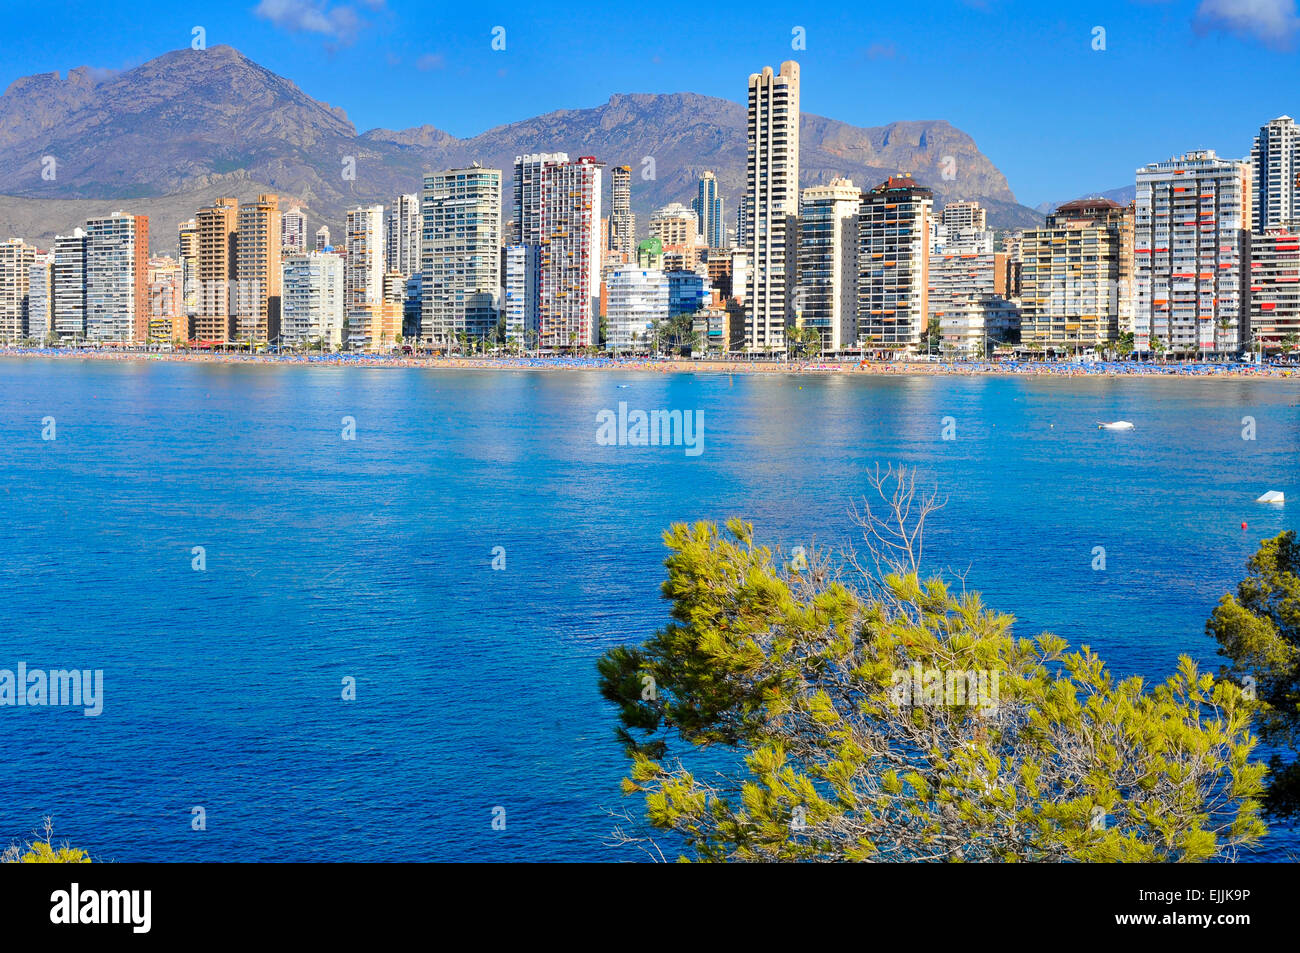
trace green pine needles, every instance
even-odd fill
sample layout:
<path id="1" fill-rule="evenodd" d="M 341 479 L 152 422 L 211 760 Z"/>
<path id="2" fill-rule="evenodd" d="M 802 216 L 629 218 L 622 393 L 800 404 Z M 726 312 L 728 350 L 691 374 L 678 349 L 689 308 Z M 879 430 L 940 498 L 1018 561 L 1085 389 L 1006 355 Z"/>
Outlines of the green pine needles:
<path id="1" fill-rule="evenodd" d="M 1059 637 L 1013 638 L 1012 618 L 884 550 L 885 571 L 856 589 L 840 579 L 824 558 L 778 566 L 771 550 L 755 543 L 751 524 L 732 520 L 723 531 L 716 524 L 674 525 L 665 535 L 671 622 L 642 646 L 611 649 L 599 662 L 601 692 L 616 705 L 632 765 L 623 792 L 644 797 L 644 820 L 614 834 L 662 858 L 664 850 L 699 861 L 1205 861 L 1230 858 L 1265 834 L 1260 805 L 1266 767 L 1251 760 L 1253 703 L 1237 684 L 1202 673 L 1188 656 L 1162 684 L 1148 685 L 1139 677 L 1116 680 L 1087 645 L 1074 652 Z M 895 496 L 895 525 L 905 526 L 904 508 L 912 493 Z M 867 525 L 887 526 L 869 513 Z"/>

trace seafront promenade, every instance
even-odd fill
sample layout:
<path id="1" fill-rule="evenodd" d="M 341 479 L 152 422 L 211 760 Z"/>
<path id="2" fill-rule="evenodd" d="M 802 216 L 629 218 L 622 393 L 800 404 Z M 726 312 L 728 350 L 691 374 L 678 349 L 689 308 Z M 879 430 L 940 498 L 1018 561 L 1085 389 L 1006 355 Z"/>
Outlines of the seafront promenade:
<path id="1" fill-rule="evenodd" d="M 574 371 L 642 371 L 664 373 L 715 373 L 730 374 L 833 373 L 880 375 L 912 375 L 1094 377 L 1181 377 L 1243 379 L 1300 379 L 1300 366 L 1230 363 L 1161 362 L 923 361 L 868 361 L 672 359 L 590 357 L 470 356 L 434 357 L 403 355 L 336 353 L 332 354 L 260 354 L 183 351 L 160 352 L 0 347 L 0 358 L 200 363 L 387 368 Z"/>

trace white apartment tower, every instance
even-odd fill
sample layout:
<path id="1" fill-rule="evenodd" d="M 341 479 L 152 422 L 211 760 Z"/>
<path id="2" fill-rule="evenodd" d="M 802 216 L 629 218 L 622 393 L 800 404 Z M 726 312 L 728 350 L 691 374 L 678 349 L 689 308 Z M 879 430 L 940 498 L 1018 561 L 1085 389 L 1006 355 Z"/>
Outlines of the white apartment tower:
<path id="1" fill-rule="evenodd" d="M 421 206 L 420 197 L 414 194 L 403 194 L 393 200 L 388 209 L 385 236 L 385 262 L 387 271 L 400 273 L 407 278 L 421 270 Z"/>
<path id="2" fill-rule="evenodd" d="M 88 220 L 86 227 L 86 337 L 93 341 L 121 343 L 144 342 L 147 338 L 148 308 L 147 272 L 148 254 L 148 218 L 118 212 L 108 217 Z"/>
<path id="3" fill-rule="evenodd" d="M 349 209 L 345 217 L 346 249 L 344 283 L 344 304 L 347 327 L 346 340 L 350 348 L 369 348 L 381 344 L 381 324 L 383 304 L 384 250 L 384 207 L 379 205 Z"/>
<path id="4" fill-rule="evenodd" d="M 294 206 L 282 213 L 281 222 L 281 247 L 284 254 L 300 254 L 306 251 L 306 218 L 300 206 Z"/>
<path id="5" fill-rule="evenodd" d="M 752 352 L 783 352 L 786 348 L 784 331 L 787 318 L 787 296 L 794 277 L 793 226 L 798 212 L 800 96 L 799 65 L 787 60 L 776 74 L 769 66 L 749 77 L 748 90 L 745 230 L 751 266 L 745 298 L 745 349 Z"/>
<path id="6" fill-rule="evenodd" d="M 52 331 L 53 301 L 52 268 L 53 253 L 37 253 L 29 270 L 29 282 L 27 316 L 27 336 L 43 344 Z"/>
<path id="7" fill-rule="evenodd" d="M 1172 353 L 1233 352 L 1249 340 L 1249 234 L 1251 225 L 1250 170 L 1247 161 L 1219 159 L 1213 150 L 1200 150 L 1138 169 L 1134 238 L 1134 299 L 1133 318 L 1134 348 L 1139 353 L 1153 353 L 1155 338 Z"/>
<path id="8" fill-rule="evenodd" d="M 312 251 L 285 257 L 282 264 L 282 305 L 281 332 L 284 342 L 289 344 L 335 346 L 341 344 L 344 321 L 344 258 L 335 254 Z"/>
<path id="9" fill-rule="evenodd" d="M 1300 131 L 1290 116 L 1281 116 L 1262 126 L 1254 141 L 1250 161 L 1253 182 L 1251 194 L 1252 221 L 1254 231 L 1261 233 L 1269 229 L 1300 224 Z"/>
<path id="10" fill-rule="evenodd" d="M 795 318 L 800 327 L 817 329 L 823 350 L 837 352 L 854 346 L 857 341 L 857 285 L 858 273 L 857 222 L 862 192 L 849 180 L 837 177 L 829 185 L 805 188 L 802 193 L 798 253 L 798 285 L 794 296 Z"/>
<path id="11" fill-rule="evenodd" d="M 477 339 L 486 338 L 498 323 L 501 280 L 501 170 L 475 166 L 428 175 L 424 177 L 422 245 L 422 308 L 420 338 L 425 342 L 445 345 L 464 334 Z"/>
<path id="12" fill-rule="evenodd" d="M 608 344 L 615 352 L 646 348 L 653 323 L 668 319 L 670 312 L 670 288 L 668 276 L 660 270 L 628 267 L 614 270 L 607 280 L 608 299 L 607 322 L 609 333 Z"/>

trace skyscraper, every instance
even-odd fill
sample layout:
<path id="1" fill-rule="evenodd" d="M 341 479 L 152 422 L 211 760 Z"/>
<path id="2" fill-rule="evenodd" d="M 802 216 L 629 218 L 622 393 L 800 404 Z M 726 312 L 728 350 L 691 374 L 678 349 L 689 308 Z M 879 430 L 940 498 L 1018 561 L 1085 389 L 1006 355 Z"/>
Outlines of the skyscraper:
<path id="1" fill-rule="evenodd" d="M 793 283 L 795 255 L 793 225 L 798 212 L 800 95 L 799 65 L 787 60 L 776 74 L 769 66 L 749 77 L 747 125 L 746 234 L 751 264 L 746 295 L 745 348 L 752 352 L 784 352 L 788 302 L 786 297 Z"/>
<path id="2" fill-rule="evenodd" d="M 987 229 L 987 211 L 976 201 L 956 201 L 947 203 L 944 207 L 941 214 L 941 223 L 951 228 L 968 228 L 981 232 Z"/>
<path id="3" fill-rule="evenodd" d="M 618 253 L 622 262 L 629 263 L 633 257 L 635 238 L 635 217 L 631 211 L 630 198 L 631 167 L 624 165 L 611 168 L 611 205 L 608 228 L 608 249 Z"/>
<path id="4" fill-rule="evenodd" d="M 261 195 L 257 202 L 240 206 L 237 217 L 236 258 L 237 293 L 236 300 L 236 338 L 243 342 L 266 343 L 278 338 L 280 331 L 281 285 L 281 216 L 276 195 Z"/>
<path id="5" fill-rule="evenodd" d="M 1230 352 L 1249 342 L 1249 235 L 1251 219 L 1250 168 L 1246 161 L 1219 159 L 1213 150 L 1200 150 L 1138 169 L 1134 245 L 1134 347 L 1138 353 L 1154 353 L 1157 338 L 1164 349 L 1174 353 Z"/>
<path id="6" fill-rule="evenodd" d="M 1300 225 L 1300 131 L 1290 116 L 1281 116 L 1263 125 L 1255 139 L 1250 158 L 1253 183 L 1251 196 L 1252 228 L 1259 233 L 1281 226 Z"/>
<path id="7" fill-rule="evenodd" d="M 27 335 L 27 316 L 30 270 L 35 260 L 36 249 L 17 238 L 12 238 L 0 244 L 0 341 L 15 342 L 23 340 Z"/>
<path id="8" fill-rule="evenodd" d="M 178 326 L 174 329 L 177 333 L 177 338 L 189 342 L 193 329 L 189 326 L 198 310 L 199 296 L 198 264 L 199 258 L 199 237 L 197 224 L 194 219 L 178 224 L 178 255 L 181 275 L 184 322 L 178 322 Z M 179 337 L 181 332 L 185 334 L 184 338 Z"/>
<path id="9" fill-rule="evenodd" d="M 177 260 L 165 257 L 150 259 L 148 267 L 149 325 L 149 341 L 171 342 L 188 342 L 188 322 L 184 312 L 184 302 L 181 263 Z"/>
<path id="10" fill-rule="evenodd" d="M 858 276 L 857 217 L 861 201 L 861 191 L 849 180 L 837 177 L 828 185 L 803 189 L 798 237 L 798 285 L 794 298 L 796 319 L 801 327 L 819 331 L 823 350 L 836 352 L 855 346 L 857 339 L 857 284 Z"/>
<path id="11" fill-rule="evenodd" d="M 932 208 L 932 193 L 908 176 L 891 176 L 888 180 L 863 195 L 859 218 L 858 283 L 858 335 L 866 348 L 890 354 L 915 353 L 920 347 L 928 316 L 928 296 L 929 220 Z"/>
<path id="12" fill-rule="evenodd" d="M 444 346 L 463 333 L 478 339 L 486 338 L 498 323 L 501 280 L 501 171 L 474 166 L 425 176 L 423 193 L 422 284 L 421 340 Z"/>
<path id="13" fill-rule="evenodd" d="M 346 249 L 344 283 L 348 346 L 354 348 L 371 348 L 386 343 L 382 338 L 384 255 L 384 208 L 381 204 L 365 207 L 356 207 L 347 211 L 345 222 Z"/>
<path id="14" fill-rule="evenodd" d="M 306 250 L 306 218 L 300 207 L 295 205 L 282 214 L 281 223 L 281 251 L 286 254 L 300 254 Z"/>
<path id="15" fill-rule="evenodd" d="M 504 268 L 504 291 L 503 310 L 506 326 L 507 341 L 529 347 L 535 344 L 540 322 L 539 297 L 540 270 L 538 264 L 538 249 L 534 246 L 517 244 L 508 246 L 503 250 Z"/>
<path id="16" fill-rule="evenodd" d="M 78 226 L 70 235 L 59 235 L 55 236 L 53 271 L 54 298 L 53 309 L 54 332 L 61 341 L 79 341 L 85 338 L 85 315 L 86 301 L 85 294 L 86 232 Z"/>
<path id="17" fill-rule="evenodd" d="M 648 349 L 652 326 L 657 322 L 668 319 L 670 315 L 670 286 L 668 277 L 662 271 L 628 266 L 613 271 L 608 279 L 609 306 L 607 316 L 608 346 L 616 352 L 637 349 Z"/>
<path id="18" fill-rule="evenodd" d="M 147 217 L 118 212 L 108 217 L 88 220 L 86 227 L 86 338 L 92 341 L 126 344 L 147 342 L 149 313 L 148 298 L 149 230 Z"/>
<path id="19" fill-rule="evenodd" d="M 388 207 L 385 229 L 385 270 L 400 272 L 404 278 L 421 271 L 421 198 L 414 194 L 403 194 L 396 197 Z"/>
<path id="20" fill-rule="evenodd" d="M 672 258 L 680 268 L 691 269 L 695 267 L 698 252 L 697 248 L 698 224 L 696 213 L 681 203 L 674 202 L 655 211 L 649 219 L 649 232 L 651 237 L 661 239 L 665 258 Z"/>
<path id="21" fill-rule="evenodd" d="M 597 250 L 601 212 L 601 166 L 594 157 L 587 156 L 571 161 L 566 153 L 521 155 L 515 161 L 515 216 L 513 244 L 537 247 L 538 287 L 538 333 L 541 346 L 556 348 L 584 347 L 598 343 L 597 307 L 599 298 L 601 260 Z"/>
<path id="22" fill-rule="evenodd" d="M 53 253 L 37 253 L 29 270 L 29 281 L 27 315 L 27 337 L 44 344 L 52 332 L 53 302 L 52 267 Z"/>
<path id="23" fill-rule="evenodd" d="M 319 344 L 323 348 L 341 345 L 344 322 L 344 259 L 338 255 L 312 251 L 284 257 L 282 265 L 282 337 L 285 343 L 301 345 Z"/>
<path id="24" fill-rule="evenodd" d="M 714 172 L 706 171 L 700 175 L 697 187 L 697 195 L 691 205 L 697 217 L 699 233 L 709 248 L 720 248 L 725 246 L 726 230 L 723 215 L 723 201 L 718 191 L 718 183 Z"/>
<path id="25" fill-rule="evenodd" d="M 1043 227 L 1024 231 L 1021 241 L 1020 287 L 1022 302 L 1022 341 L 1029 347 L 1053 348 L 1058 354 L 1100 345 L 1115 338 L 1132 323 L 1132 283 L 1133 221 L 1129 209 L 1101 197 L 1068 202 L 1049 215 Z"/>
<path id="26" fill-rule="evenodd" d="M 230 342 L 232 329 L 232 286 L 236 276 L 237 251 L 236 247 L 238 204 L 234 198 L 219 198 L 210 206 L 200 209 L 196 215 L 198 254 L 197 272 L 199 281 L 197 310 L 193 322 L 193 336 L 200 346 L 220 346 Z"/>
<path id="27" fill-rule="evenodd" d="M 331 235 L 328 226 L 323 225 L 315 232 L 315 238 L 314 249 L 317 251 L 323 251 L 327 248 L 331 247 Z"/>

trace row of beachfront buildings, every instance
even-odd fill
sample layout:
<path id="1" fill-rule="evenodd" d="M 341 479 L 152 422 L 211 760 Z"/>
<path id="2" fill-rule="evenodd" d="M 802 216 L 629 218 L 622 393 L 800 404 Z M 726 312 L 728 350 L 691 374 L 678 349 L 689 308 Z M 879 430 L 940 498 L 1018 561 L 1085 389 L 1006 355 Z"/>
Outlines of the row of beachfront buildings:
<path id="1" fill-rule="evenodd" d="M 1251 346 L 1293 348 L 1300 328 L 1300 132 L 1288 116 L 1263 125 L 1248 159 L 1235 160 L 1199 150 L 1137 170 L 1136 199 L 1125 205 L 1095 197 L 1057 207 L 1043 226 L 996 235 L 978 202 L 957 201 L 936 210 L 932 190 L 906 174 L 863 190 L 845 178 L 799 188 L 799 66 L 791 61 L 749 76 L 747 172 L 733 228 L 727 226 L 717 177 L 703 172 L 691 202 L 659 208 L 640 233 L 632 209 L 632 167 L 606 165 L 594 157 L 540 152 L 516 157 L 512 176 L 476 165 L 426 175 L 420 192 L 348 210 L 336 239 L 323 224 L 309 241 L 307 212 L 270 194 L 245 203 L 221 198 L 178 225 L 175 256 L 151 257 L 149 219 L 124 212 L 89 220 L 42 251 L 16 238 L 0 245 L 0 339 L 129 345 L 162 342 L 198 347 L 283 345 L 382 350 L 407 342 L 449 351 L 481 343 L 558 351 L 599 346 L 617 352 L 648 350 L 668 323 L 686 316 L 695 349 L 775 356 L 812 350 L 841 355 L 888 355 L 933 349 L 972 355 L 1002 346 L 1060 354 L 1124 345 L 1138 353 L 1234 353 Z M 512 189 L 510 220 L 502 220 L 506 188 Z"/>

